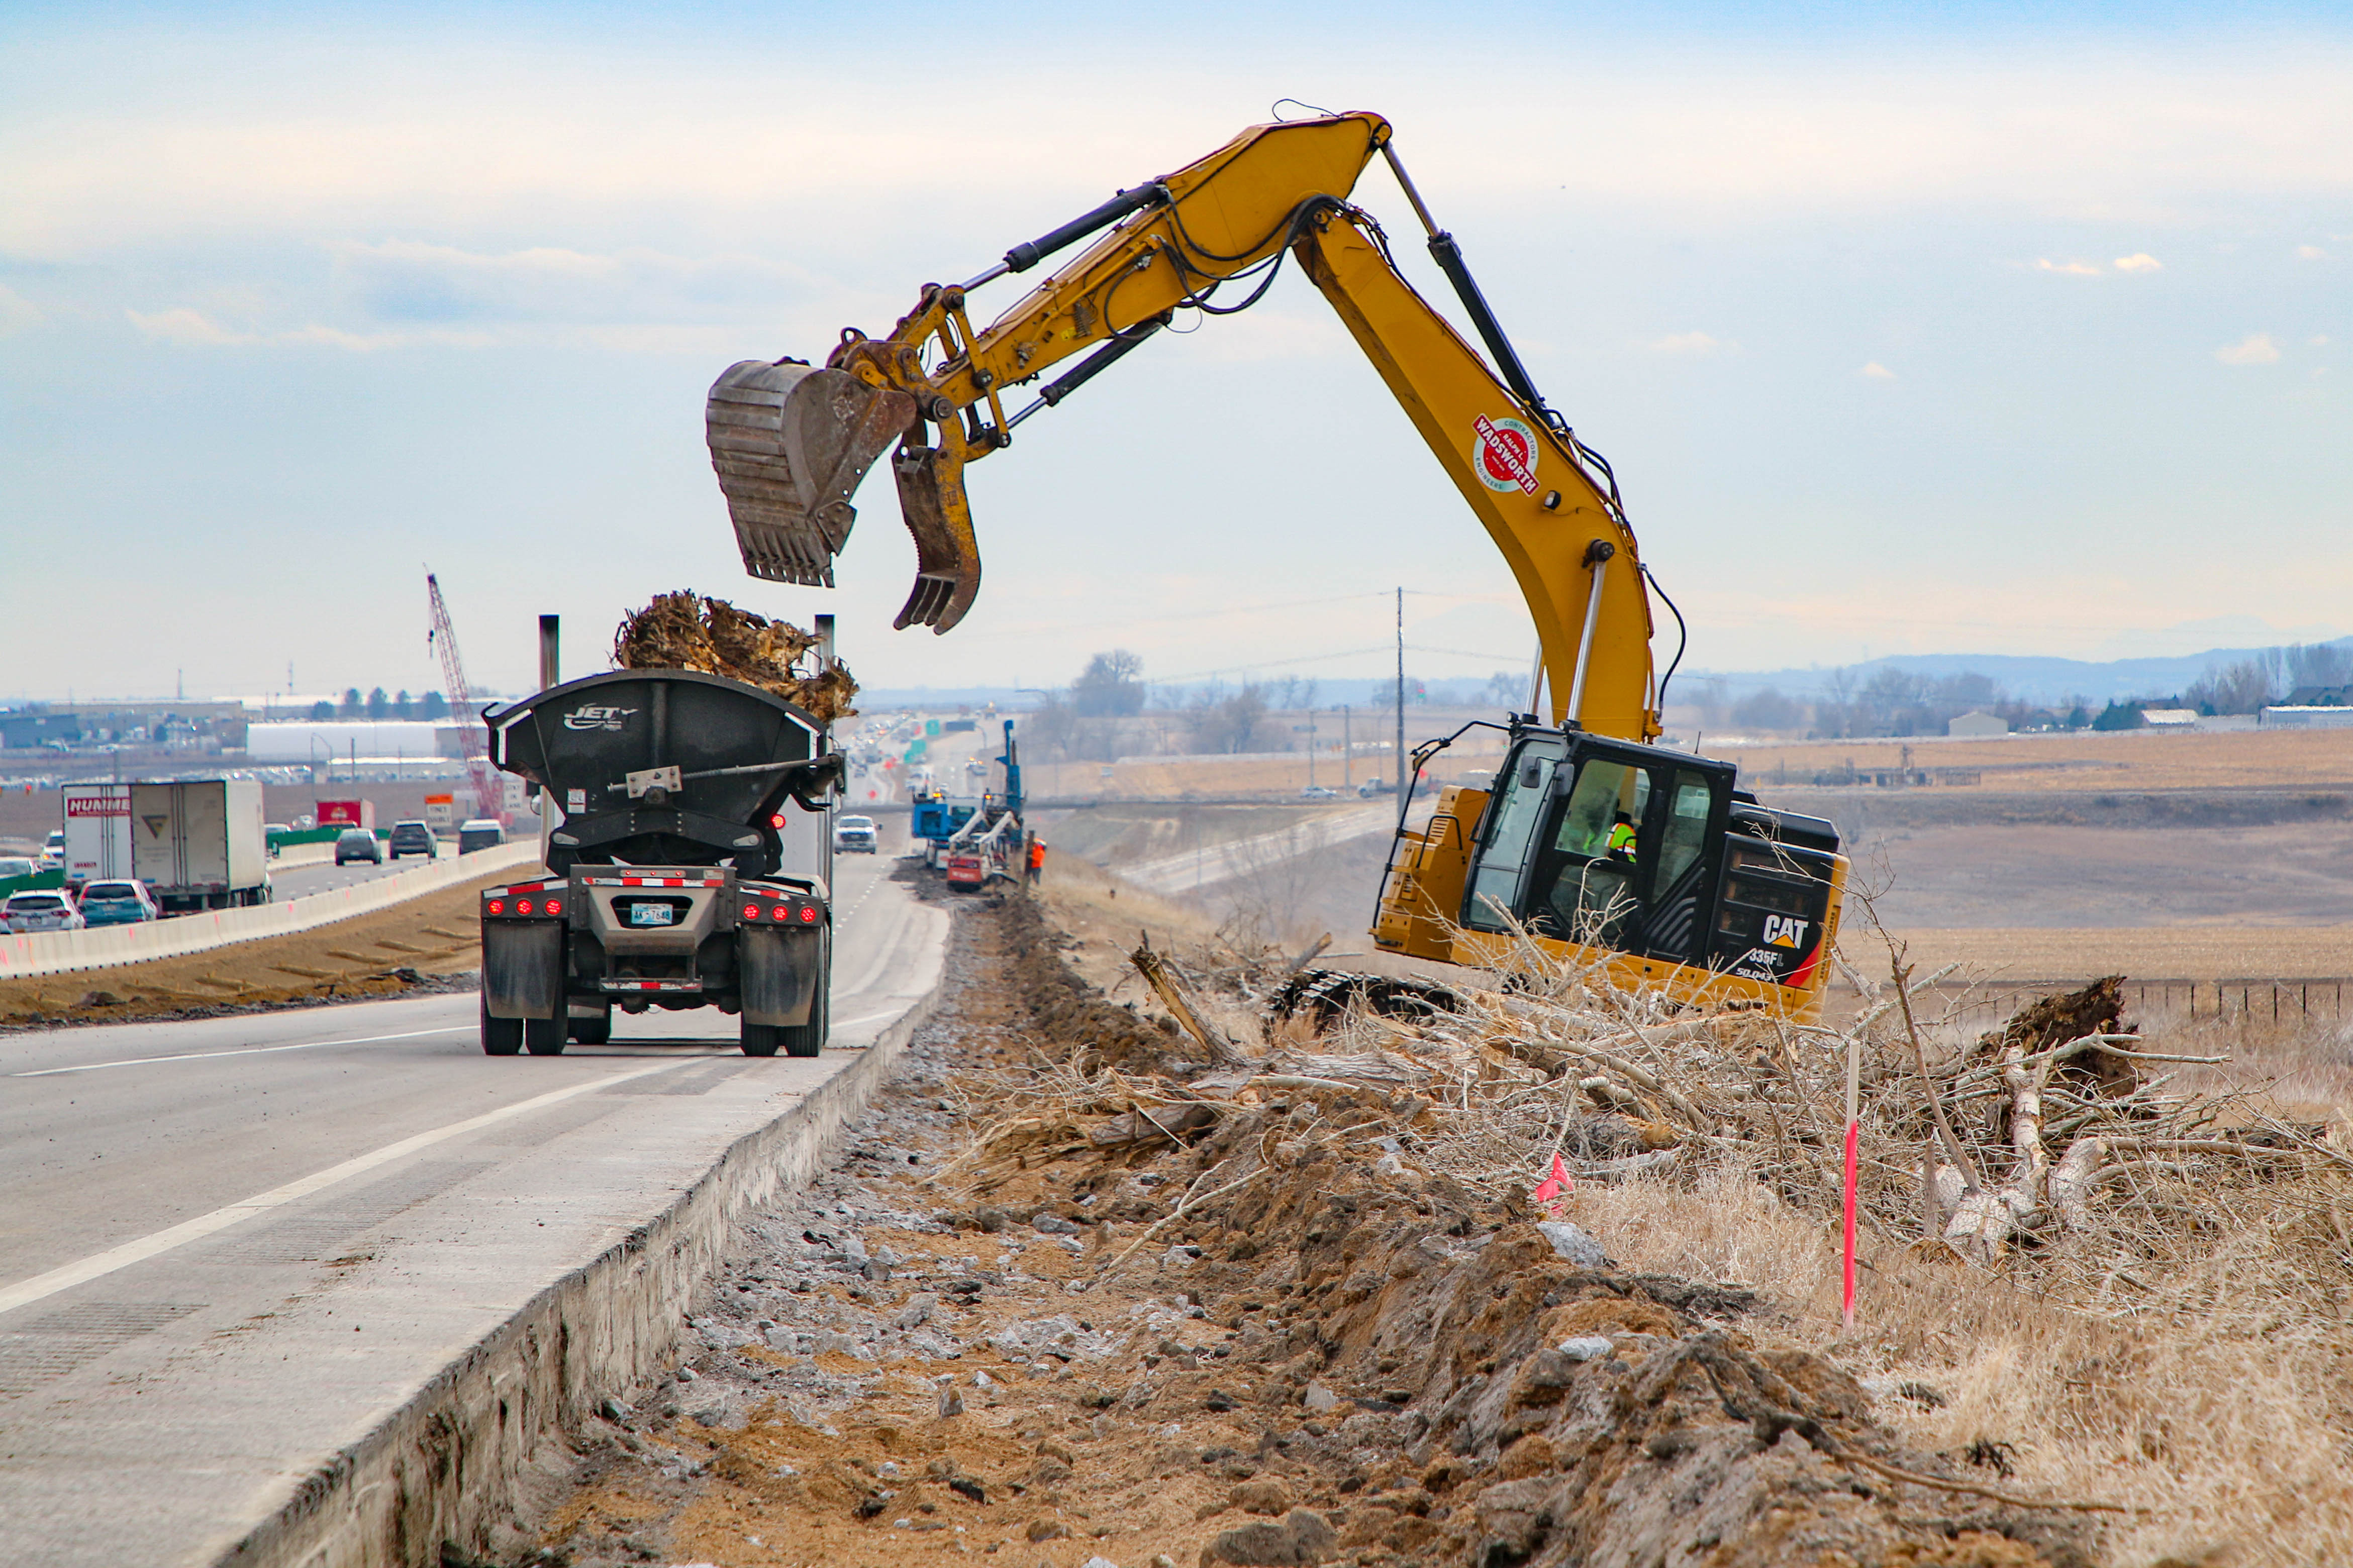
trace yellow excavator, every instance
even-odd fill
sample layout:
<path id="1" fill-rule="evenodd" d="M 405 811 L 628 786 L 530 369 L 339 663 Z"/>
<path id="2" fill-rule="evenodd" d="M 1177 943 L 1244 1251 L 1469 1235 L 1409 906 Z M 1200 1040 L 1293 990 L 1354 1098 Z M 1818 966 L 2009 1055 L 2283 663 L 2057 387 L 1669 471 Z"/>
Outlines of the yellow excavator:
<path id="1" fill-rule="evenodd" d="M 1490 788 L 1445 787 L 1426 826 L 1407 827 L 1408 786 L 1372 931 L 1382 950 L 1447 963 L 1490 964 L 1525 940 L 1620 984 L 1690 1003 L 1767 1007 L 1802 1018 L 1819 1013 L 1848 867 L 1831 823 L 1766 807 L 1737 787 L 1735 765 L 1659 746 L 1663 685 L 1651 659 L 1652 592 L 1609 468 L 1541 397 L 1449 234 L 1437 225 L 1400 161 L 1383 116 L 1355 112 L 1256 125 L 1202 160 L 1125 191 L 958 285 L 924 285 L 913 310 L 881 338 L 846 329 L 822 367 L 795 359 L 738 363 L 718 379 L 705 406 L 710 449 L 748 573 L 766 580 L 830 586 L 860 481 L 886 448 L 917 556 L 917 582 L 895 625 L 949 630 L 973 605 L 982 575 L 963 471 L 1012 442 L 1014 430 L 1143 345 L 1180 310 L 1228 315 L 1257 302 L 1290 256 L 1330 301 L 1509 563 L 1542 639 L 1527 710 L 1509 717 L 1505 757 Z M 1376 154 L 1389 164 L 1490 358 L 1460 335 L 1402 277 L 1381 226 L 1346 198 Z M 976 331 L 966 314 L 972 292 L 1099 235 L 988 326 Z M 1083 353 L 1008 417 L 1013 393 Z M 1410 780 L 1460 732 L 1416 751 Z"/>

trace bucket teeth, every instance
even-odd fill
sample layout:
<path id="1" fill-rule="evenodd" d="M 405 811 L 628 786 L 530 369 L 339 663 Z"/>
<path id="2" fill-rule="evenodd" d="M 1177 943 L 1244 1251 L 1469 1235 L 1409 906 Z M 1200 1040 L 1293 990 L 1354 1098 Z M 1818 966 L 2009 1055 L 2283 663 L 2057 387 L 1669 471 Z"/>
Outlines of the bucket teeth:
<path id="1" fill-rule="evenodd" d="M 713 384 L 706 403 L 707 442 L 747 574 L 765 580 L 831 587 L 833 560 L 844 545 L 856 519 L 851 498 L 869 468 L 890 444 L 915 424 L 915 399 L 902 392 L 872 386 L 846 373 L 807 365 L 754 361 L 733 365 Z"/>

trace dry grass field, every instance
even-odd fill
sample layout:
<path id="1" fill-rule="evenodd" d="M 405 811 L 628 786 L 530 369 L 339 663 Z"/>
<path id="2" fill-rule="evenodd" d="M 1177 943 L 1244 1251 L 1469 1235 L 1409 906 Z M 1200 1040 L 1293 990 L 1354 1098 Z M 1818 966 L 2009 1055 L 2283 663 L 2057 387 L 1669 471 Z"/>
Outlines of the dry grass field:
<path id="1" fill-rule="evenodd" d="M 2151 731 L 2016 735 L 1992 740 L 1865 740 L 1716 745 L 1702 741 L 1710 752 L 1736 762 L 1755 787 L 1799 783 L 1852 765 L 1856 770 L 1897 769 L 1908 747 L 1915 768 L 1980 770 L 1980 790 L 2100 792 L 2117 790 L 2281 788 L 2353 785 L 2353 729 L 2334 730 L 2176 732 Z"/>
<path id="2" fill-rule="evenodd" d="M 1925 971 L 1957 961 L 1991 978 L 2018 981 L 2084 979 L 2109 973 L 2170 979 L 2286 979 L 2353 975 L 2353 923 L 2313 926 L 2168 926 L 2085 929 L 2016 927 L 1907 929 L 1897 933 Z M 1860 939 L 1851 933 L 1844 946 L 1856 947 Z"/>

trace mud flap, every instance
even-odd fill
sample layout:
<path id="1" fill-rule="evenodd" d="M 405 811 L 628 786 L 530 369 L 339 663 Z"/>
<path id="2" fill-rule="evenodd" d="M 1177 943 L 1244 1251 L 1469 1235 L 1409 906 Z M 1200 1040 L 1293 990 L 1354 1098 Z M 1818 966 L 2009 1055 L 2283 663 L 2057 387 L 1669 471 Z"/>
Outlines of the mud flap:
<path id="1" fill-rule="evenodd" d="M 741 1016 L 746 1023 L 773 1026 L 801 1026 L 810 1022 L 812 1003 L 825 981 L 823 927 L 748 928 L 739 930 L 737 955 Z"/>
<path id="2" fill-rule="evenodd" d="M 487 1016 L 495 1018 L 554 1019 L 565 1011 L 563 968 L 563 926 L 554 922 L 484 922 L 482 933 L 482 994 Z"/>
<path id="3" fill-rule="evenodd" d="M 748 574 L 766 580 L 832 587 L 832 561 L 844 545 L 856 518 L 849 500 L 872 462 L 915 423 L 916 403 L 910 394 L 871 386 L 845 372 L 800 364 L 751 361 L 732 365 L 712 385 L 706 401 L 706 440 Z"/>

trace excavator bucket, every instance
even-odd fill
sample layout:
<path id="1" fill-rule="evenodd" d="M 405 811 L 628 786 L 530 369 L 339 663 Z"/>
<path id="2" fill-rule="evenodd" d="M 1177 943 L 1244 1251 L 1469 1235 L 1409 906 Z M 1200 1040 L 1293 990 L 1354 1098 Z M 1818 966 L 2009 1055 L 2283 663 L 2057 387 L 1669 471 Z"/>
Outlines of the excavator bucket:
<path id="1" fill-rule="evenodd" d="M 847 541 L 856 515 L 849 500 L 868 469 L 885 449 L 915 424 L 916 405 L 911 394 L 871 386 L 848 373 L 797 363 L 753 361 L 734 364 L 713 384 L 706 403 L 707 442 L 748 574 L 765 580 L 832 587 L 832 562 Z"/>

